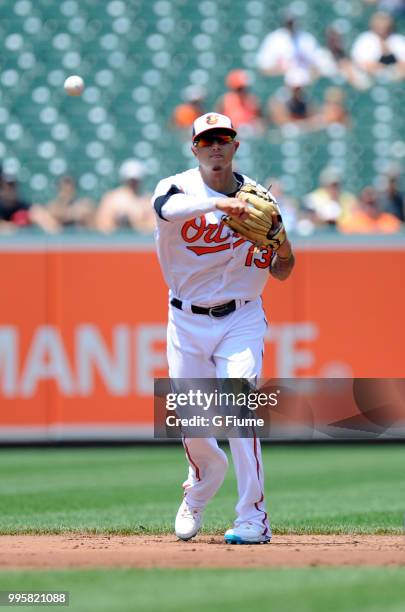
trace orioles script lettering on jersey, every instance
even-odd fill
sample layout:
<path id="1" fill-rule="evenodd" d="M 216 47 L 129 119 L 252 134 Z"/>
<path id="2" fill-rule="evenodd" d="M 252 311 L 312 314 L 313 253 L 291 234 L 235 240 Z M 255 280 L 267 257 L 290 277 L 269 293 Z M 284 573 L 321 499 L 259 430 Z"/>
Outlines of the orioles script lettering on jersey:
<path id="1" fill-rule="evenodd" d="M 207 223 L 205 216 L 200 216 L 185 222 L 181 229 L 181 235 L 184 241 L 188 243 L 194 243 L 201 239 L 207 243 L 217 243 L 212 246 L 187 246 L 186 248 L 192 251 L 197 255 L 201 255 L 225 250 L 231 248 L 232 244 L 229 240 L 232 235 L 222 221 L 218 224 L 212 223 Z M 245 239 L 239 238 L 233 245 L 233 249 L 245 242 Z M 223 235 L 223 229 L 225 232 Z"/>

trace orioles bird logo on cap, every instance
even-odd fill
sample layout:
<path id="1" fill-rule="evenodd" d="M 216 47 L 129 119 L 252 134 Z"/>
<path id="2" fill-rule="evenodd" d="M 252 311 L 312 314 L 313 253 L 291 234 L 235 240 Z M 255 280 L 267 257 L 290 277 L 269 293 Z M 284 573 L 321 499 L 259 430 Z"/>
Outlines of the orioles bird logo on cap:
<path id="1" fill-rule="evenodd" d="M 208 115 L 206 119 L 206 123 L 210 125 L 213 125 L 217 123 L 218 121 L 218 117 L 215 115 Z"/>

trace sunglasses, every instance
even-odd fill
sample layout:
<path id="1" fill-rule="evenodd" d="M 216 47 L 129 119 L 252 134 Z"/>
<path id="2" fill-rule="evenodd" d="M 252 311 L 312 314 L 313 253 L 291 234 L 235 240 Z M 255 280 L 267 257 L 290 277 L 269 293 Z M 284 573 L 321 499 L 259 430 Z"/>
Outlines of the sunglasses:
<path id="1" fill-rule="evenodd" d="M 230 135 L 221 135 L 218 134 L 214 135 L 208 135 L 200 137 L 197 139 L 195 139 L 193 144 L 198 148 L 211 147 L 216 141 L 220 145 L 224 145 L 229 144 L 234 141 L 234 136 Z"/>

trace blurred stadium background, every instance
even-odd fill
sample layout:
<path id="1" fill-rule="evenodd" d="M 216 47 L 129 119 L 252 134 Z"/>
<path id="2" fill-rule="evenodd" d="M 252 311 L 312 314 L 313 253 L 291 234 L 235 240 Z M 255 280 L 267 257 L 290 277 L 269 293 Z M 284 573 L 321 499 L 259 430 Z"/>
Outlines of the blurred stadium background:
<path id="1" fill-rule="evenodd" d="M 0 5 L 1 66 L 0 131 L 0 159 L 4 160 L 5 171 L 18 176 L 24 193 L 34 201 L 45 202 L 55 193 L 55 179 L 66 173 L 77 177 L 82 194 L 96 198 L 117 183 L 117 169 L 125 158 L 135 157 L 144 161 L 149 172 L 145 184 L 150 191 L 162 175 L 169 175 L 193 164 L 188 142 L 183 141 L 170 126 L 170 118 L 175 106 L 181 102 L 181 92 L 189 84 L 199 84 L 207 89 L 207 111 L 224 91 L 224 77 L 233 67 L 249 70 L 253 90 L 264 103 L 282 82 L 282 78 L 265 78 L 255 68 L 256 53 L 265 35 L 280 26 L 280 9 L 289 4 L 298 16 L 301 27 L 315 35 L 320 44 L 325 44 L 325 28 L 333 25 L 342 35 L 348 52 L 357 34 L 367 29 L 369 16 L 377 9 L 377 3 L 354 0 L 276 2 L 272 0 L 163 0 L 99 1 L 5 0 Z M 270 175 L 281 177 L 287 191 L 300 196 L 316 187 L 319 173 L 328 161 L 342 169 L 347 189 L 356 193 L 367 184 L 373 184 L 390 161 L 402 161 L 404 156 L 404 82 L 390 82 L 382 77 L 366 90 L 356 90 L 338 75 L 333 79 L 322 78 L 309 87 L 310 98 L 319 102 L 326 87 L 335 84 L 343 88 L 353 124 L 348 131 L 337 124 L 315 134 L 301 133 L 290 126 L 283 130 L 270 127 L 263 136 L 244 140 L 239 155 L 239 166 L 262 181 Z M 66 96 L 61 85 L 69 74 L 80 74 L 86 80 L 86 90 L 81 99 L 72 99 Z M 404 19 L 396 18 L 397 31 L 404 30 Z"/>
<path id="2" fill-rule="evenodd" d="M 396 5 L 400 10 L 394 16 L 397 32 L 405 31 L 403 2 L 368 0 L 297 0 L 291 3 L 268 0 L 105 0 L 3 0 L 0 5 L 0 156 L 4 173 L 17 177 L 24 198 L 42 204 L 54 197 L 57 179 L 68 174 L 77 180 L 80 194 L 98 201 L 105 192 L 118 184 L 119 167 L 127 158 L 141 159 L 147 170 L 143 188 L 150 193 L 159 179 L 194 165 L 188 137 L 173 128 L 171 117 L 189 85 L 203 86 L 208 94 L 204 104 L 209 111 L 225 89 L 225 76 L 234 68 L 248 70 L 252 90 L 264 105 L 283 83 L 283 77 L 264 77 L 255 67 L 256 54 L 266 34 L 280 26 L 282 9 L 292 6 L 302 28 L 310 32 L 324 45 L 326 28 L 331 25 L 342 35 L 347 53 L 376 10 Z M 0 234 L 1 295 L 0 300 L 0 425 L 0 440 L 118 439 L 151 438 L 153 377 L 165 375 L 165 330 L 167 293 L 156 262 L 152 237 L 120 232 L 108 237 L 92 233 L 45 235 L 26 228 L 13 235 Z M 298 265 L 292 279 L 284 285 L 273 283 L 263 298 L 270 317 L 264 376 L 285 377 L 404 377 L 403 274 L 405 267 L 404 232 L 389 236 L 344 236 L 330 232 L 295 239 Z M 322 130 L 307 132 L 290 123 L 281 127 L 269 123 L 261 134 L 244 134 L 237 159 L 238 168 L 262 182 L 270 176 L 280 178 L 287 194 L 300 198 L 318 185 L 320 171 L 327 165 L 341 170 L 344 188 L 356 194 L 367 185 L 378 186 L 388 168 L 401 169 L 405 155 L 404 80 L 391 80 L 386 72 L 377 76 L 364 88 L 354 88 L 339 74 L 320 78 L 307 87 L 310 99 L 319 104 L 326 88 L 333 84 L 343 89 L 352 125 L 332 124 Z M 81 98 L 68 97 L 63 90 L 64 79 L 71 74 L 81 74 L 87 86 Z M 352 416 L 347 406 L 335 419 Z M 403 437 L 403 427 L 386 436 Z"/>

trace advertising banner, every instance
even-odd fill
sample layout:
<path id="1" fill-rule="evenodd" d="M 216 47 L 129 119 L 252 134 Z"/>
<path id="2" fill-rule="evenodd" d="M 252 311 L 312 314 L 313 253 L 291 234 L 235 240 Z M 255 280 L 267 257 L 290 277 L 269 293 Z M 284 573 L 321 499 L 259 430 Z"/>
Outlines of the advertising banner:
<path id="1" fill-rule="evenodd" d="M 167 376 L 165 346 L 168 297 L 153 245 L 140 246 L 129 242 L 111 245 L 107 242 L 90 245 L 58 243 L 21 248 L 0 247 L 2 286 L 0 296 L 0 440 L 93 438 L 101 439 L 153 437 L 153 386 L 155 378 Z M 405 247 L 363 248 L 346 244 L 344 248 L 326 245 L 310 248 L 306 245 L 296 247 L 296 266 L 290 279 L 283 283 L 270 278 L 262 298 L 269 325 L 266 339 L 263 378 L 405 378 L 405 327 L 403 323 L 403 309 L 405 301 Z M 341 418 L 347 416 L 343 405 Z M 322 409 L 314 418 L 322 418 Z"/>

